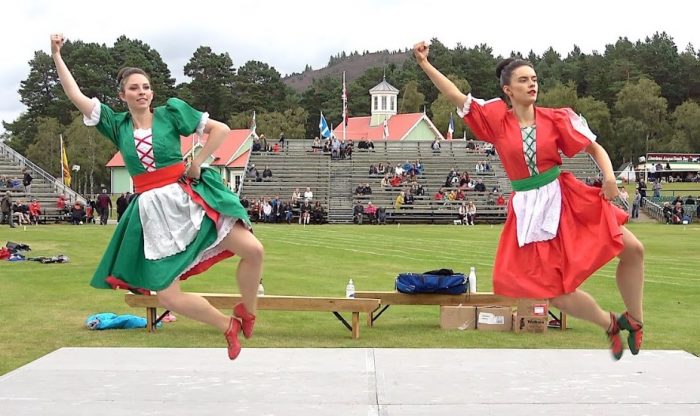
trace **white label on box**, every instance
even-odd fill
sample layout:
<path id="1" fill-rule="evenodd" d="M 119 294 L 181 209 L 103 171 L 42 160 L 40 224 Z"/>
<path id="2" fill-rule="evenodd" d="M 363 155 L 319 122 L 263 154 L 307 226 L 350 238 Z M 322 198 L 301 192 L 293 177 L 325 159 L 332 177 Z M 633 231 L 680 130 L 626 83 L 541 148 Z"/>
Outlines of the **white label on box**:
<path id="1" fill-rule="evenodd" d="M 534 308 L 534 314 L 537 315 L 545 315 L 545 307 L 540 305 L 535 305 Z"/>
<path id="2" fill-rule="evenodd" d="M 499 325 L 503 325 L 505 322 L 505 316 L 498 316 L 492 313 L 480 312 L 478 319 L 478 323 L 482 324 Z"/>

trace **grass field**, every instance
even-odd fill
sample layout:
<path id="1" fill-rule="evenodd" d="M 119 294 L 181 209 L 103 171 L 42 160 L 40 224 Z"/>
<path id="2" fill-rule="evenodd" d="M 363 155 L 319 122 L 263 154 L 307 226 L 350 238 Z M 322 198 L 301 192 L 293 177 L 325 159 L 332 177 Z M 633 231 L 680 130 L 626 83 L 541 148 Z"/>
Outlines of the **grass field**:
<path id="1" fill-rule="evenodd" d="M 0 375 L 61 347 L 225 347 L 223 336 L 210 327 L 182 318 L 151 335 L 141 330 L 89 331 L 84 324 L 87 315 L 99 312 L 144 314 L 144 310 L 128 308 L 123 301 L 123 292 L 93 289 L 87 284 L 113 231 L 113 226 L 79 226 L 50 225 L 20 229 L 0 228 L 0 240 L 27 243 L 32 249 L 31 256 L 69 255 L 70 263 L 45 265 L 34 262 L 0 262 Z M 420 272 L 441 267 L 467 272 L 470 266 L 476 266 L 480 291 L 491 290 L 492 261 L 501 227 L 484 225 L 473 227 L 447 226 L 315 226 L 257 225 L 254 231 L 266 247 L 264 285 L 267 294 L 343 296 L 348 278 L 354 279 L 356 290 L 392 290 L 395 274 L 406 271 Z M 438 325 L 438 306 L 394 306 L 381 317 L 373 328 L 362 326 L 360 340 L 352 340 L 348 331 L 329 313 L 295 313 L 260 311 L 254 339 L 244 342 L 244 347 L 401 347 L 448 348 L 608 348 L 602 331 L 590 324 L 571 318 L 569 331 L 549 331 L 546 335 L 441 330 Z M 700 226 L 672 226 L 653 223 L 633 223 L 628 226 L 646 245 L 646 316 L 645 349 L 680 349 L 700 354 L 700 274 Z M 185 290 L 232 293 L 237 292 L 234 275 L 237 260 L 228 260 L 183 284 Z M 596 273 L 583 285 L 605 309 L 624 310 L 614 282 L 615 261 Z"/>

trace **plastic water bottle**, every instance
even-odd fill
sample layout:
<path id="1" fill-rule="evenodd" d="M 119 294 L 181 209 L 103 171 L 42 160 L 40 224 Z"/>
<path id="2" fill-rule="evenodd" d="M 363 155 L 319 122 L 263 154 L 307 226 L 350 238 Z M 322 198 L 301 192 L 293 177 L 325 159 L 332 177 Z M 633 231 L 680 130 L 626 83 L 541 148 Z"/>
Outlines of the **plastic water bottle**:
<path id="1" fill-rule="evenodd" d="M 264 288 L 261 280 L 257 290 L 257 296 L 260 297 L 264 296 Z"/>
<path id="2" fill-rule="evenodd" d="M 477 278 L 476 274 L 475 267 L 471 266 L 469 276 L 469 281 L 470 293 L 476 293 L 477 291 Z"/>
<path id="3" fill-rule="evenodd" d="M 355 289 L 354 284 L 352 279 L 350 279 L 346 287 L 346 298 L 355 298 Z"/>

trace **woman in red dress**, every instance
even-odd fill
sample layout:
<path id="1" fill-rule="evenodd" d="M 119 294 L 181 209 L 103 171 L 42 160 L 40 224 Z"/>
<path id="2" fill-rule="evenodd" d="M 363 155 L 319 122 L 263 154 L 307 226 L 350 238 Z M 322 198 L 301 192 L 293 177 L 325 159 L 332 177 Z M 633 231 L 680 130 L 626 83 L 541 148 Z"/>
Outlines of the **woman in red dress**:
<path id="1" fill-rule="evenodd" d="M 506 59 L 498 65 L 496 72 L 508 103 L 500 99 L 485 101 L 464 94 L 428 61 L 429 46 L 424 42 L 414 45 L 414 54 L 419 65 L 435 85 L 455 106 L 476 137 L 494 145 L 515 191 L 508 203 L 508 216 L 498 245 L 493 274 L 495 293 L 513 298 L 548 298 L 551 304 L 569 315 L 597 324 L 606 331 L 614 358 L 619 359 L 624 351 L 619 330 L 629 330 L 628 343 L 631 353 L 638 354 L 642 341 L 642 304 L 644 279 L 643 244 L 623 226 L 628 214 L 609 203 L 619 194 L 609 155 L 596 141 L 585 120 L 568 108 L 554 109 L 535 106 L 538 90 L 537 76 L 531 63 L 517 59 Z M 616 273 L 616 282 L 627 311 L 618 316 L 603 310 L 591 296 L 578 288 L 589 276 L 616 256 L 620 259 Z M 569 173 L 560 171 L 561 159 L 559 151 L 570 157 L 583 150 L 590 154 L 600 168 L 604 178 L 602 188 L 589 187 Z"/>

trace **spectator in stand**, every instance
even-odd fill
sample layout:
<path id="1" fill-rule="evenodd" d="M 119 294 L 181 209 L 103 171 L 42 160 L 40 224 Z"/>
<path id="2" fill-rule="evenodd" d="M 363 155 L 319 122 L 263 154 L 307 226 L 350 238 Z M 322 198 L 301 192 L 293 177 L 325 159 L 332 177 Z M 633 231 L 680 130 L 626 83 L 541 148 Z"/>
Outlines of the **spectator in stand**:
<path id="1" fill-rule="evenodd" d="M 326 153 L 330 153 L 331 151 L 331 140 L 329 139 L 325 140 L 323 142 L 322 152 L 325 154 Z"/>
<path id="2" fill-rule="evenodd" d="M 261 150 L 261 145 L 259 136 L 254 136 L 253 142 L 251 150 L 253 151 L 251 152 L 260 152 Z"/>
<path id="3" fill-rule="evenodd" d="M 33 224 L 38 225 L 40 214 L 41 216 L 41 207 L 39 202 L 35 199 L 33 199 L 29 205 L 29 215 L 30 223 L 35 223 Z"/>
<path id="4" fill-rule="evenodd" d="M 380 186 L 384 188 L 385 187 L 387 187 L 391 185 L 390 183 L 389 174 L 385 174 L 380 183 Z"/>
<path id="5" fill-rule="evenodd" d="M 389 182 L 392 187 L 397 187 L 401 185 L 402 180 L 400 175 L 394 175 L 390 180 Z"/>
<path id="6" fill-rule="evenodd" d="M 308 225 L 310 221 L 312 211 L 312 207 L 309 199 L 305 199 L 303 203 L 300 208 L 300 215 L 299 224 Z"/>
<path id="7" fill-rule="evenodd" d="M 387 172 L 385 172 L 385 168 L 383 164 L 383 163 L 380 162 L 377 167 L 377 174 L 379 175 L 383 175 Z"/>
<path id="8" fill-rule="evenodd" d="M 467 207 L 467 225 L 471 225 L 474 226 L 475 224 L 475 218 L 477 213 L 477 209 L 476 206 L 473 201 L 469 201 Z"/>
<path id="9" fill-rule="evenodd" d="M 496 199 L 496 205 L 499 206 L 504 206 L 506 205 L 506 201 L 503 195 L 504 194 L 499 194 L 497 198 Z"/>
<path id="10" fill-rule="evenodd" d="M 436 194 L 434 195 L 434 199 L 437 201 L 441 201 L 445 199 L 445 192 L 443 188 L 440 188 Z"/>
<path id="11" fill-rule="evenodd" d="M 116 201 L 117 223 L 120 221 L 123 214 L 126 210 L 128 206 L 127 196 L 123 193 L 122 193 L 118 199 Z"/>
<path id="12" fill-rule="evenodd" d="M 306 190 L 303 195 L 304 199 L 310 201 L 313 199 L 313 193 L 310 188 L 311 187 L 307 187 Z"/>
<path id="13" fill-rule="evenodd" d="M 438 137 L 435 137 L 435 138 L 431 145 L 431 148 L 433 152 L 440 152 L 440 146 L 441 148 L 440 142 Z"/>
<path id="14" fill-rule="evenodd" d="M 404 205 L 410 206 L 414 204 L 414 196 L 410 193 L 412 192 L 405 192 L 404 190 Z"/>
<path id="15" fill-rule="evenodd" d="M 675 206 L 674 204 L 672 219 L 673 224 L 682 224 L 685 212 L 683 206 L 681 202 L 676 202 Z"/>
<path id="16" fill-rule="evenodd" d="M 266 137 L 263 133 L 259 136 L 260 140 L 260 147 L 261 152 L 268 152 L 269 150 L 269 149 Z"/>
<path id="17" fill-rule="evenodd" d="M 100 216 L 100 225 L 106 225 L 108 220 L 109 215 L 112 208 L 112 202 L 110 197 L 106 189 L 102 189 L 102 193 L 97 197 L 96 207 Z"/>
<path id="18" fill-rule="evenodd" d="M 672 223 L 673 215 L 673 209 L 671 206 L 670 202 L 666 201 L 663 204 L 662 215 L 666 224 L 670 224 Z"/>
<path id="19" fill-rule="evenodd" d="M 461 224 L 463 225 L 467 225 L 467 213 L 468 209 L 467 204 L 466 202 L 462 202 L 458 209 L 458 218 Z"/>
<path id="20" fill-rule="evenodd" d="M 18 200 L 13 206 L 13 214 L 17 219 L 18 225 L 29 224 L 30 220 L 29 213 L 29 209 L 28 205 L 23 203 L 22 200 Z"/>
<path id="21" fill-rule="evenodd" d="M 280 150 L 284 150 L 285 148 L 286 142 L 286 138 L 284 132 L 281 132 L 279 136 L 278 143 L 278 151 Z"/>
<path id="22" fill-rule="evenodd" d="M 25 197 L 29 197 L 31 194 L 31 184 L 33 179 L 30 173 L 30 169 L 25 169 L 24 172 L 23 179 L 22 183 L 23 183 L 25 193 Z"/>
<path id="23" fill-rule="evenodd" d="M 486 192 L 486 188 L 481 179 L 477 179 L 477 182 L 474 188 L 474 191 L 479 192 Z"/>
<path id="24" fill-rule="evenodd" d="M 368 183 L 366 183 L 363 188 L 363 190 L 362 194 L 365 195 L 370 195 L 372 194 L 372 190 L 370 184 Z"/>
<path id="25" fill-rule="evenodd" d="M 375 224 L 377 219 L 376 216 L 377 211 L 377 207 L 373 205 L 371 201 L 368 201 L 368 203 L 364 210 L 364 214 L 366 215 L 368 220 L 370 224 Z"/>
<path id="26" fill-rule="evenodd" d="M 264 170 L 263 171 L 262 176 L 263 180 L 270 180 L 266 178 L 272 178 L 273 175 L 269 167 L 266 165 Z"/>
<path id="27" fill-rule="evenodd" d="M 695 199 L 691 196 L 693 195 L 688 195 L 684 203 L 686 204 L 684 205 L 695 205 L 696 203 Z"/>
<path id="28" fill-rule="evenodd" d="M 280 151 L 280 147 L 279 143 L 275 143 L 272 147 L 271 150 L 273 153 L 279 153 Z"/>
<path id="29" fill-rule="evenodd" d="M 367 138 L 366 143 L 366 148 L 369 150 L 374 151 L 374 147 L 375 149 L 373 142 L 371 138 Z"/>
<path id="30" fill-rule="evenodd" d="M 312 151 L 315 153 L 321 151 L 323 147 L 320 139 L 317 135 L 313 140 L 312 145 Z"/>
<path id="31" fill-rule="evenodd" d="M 361 202 L 357 200 L 356 204 L 353 209 L 353 222 L 356 224 L 361 225 L 363 221 L 364 208 Z"/>
<path id="32" fill-rule="evenodd" d="M 405 199 L 405 192 L 403 191 L 401 191 L 394 201 L 394 207 L 395 211 L 399 211 L 404 203 Z"/>
<path id="33" fill-rule="evenodd" d="M 67 214 L 69 211 L 66 204 L 66 196 L 62 194 L 60 194 L 57 199 L 56 206 L 59 212 L 65 214 Z"/>
<path id="34" fill-rule="evenodd" d="M 331 159 L 339 159 L 341 156 L 341 144 L 339 140 L 334 136 L 332 136 L 330 140 L 331 140 L 330 146 L 331 148 Z"/>
<path id="35" fill-rule="evenodd" d="M 282 213 L 283 211 L 285 221 L 290 225 L 293 218 L 293 211 L 292 204 L 289 202 L 291 201 L 287 201 L 283 204 L 282 209 Z"/>
<path id="36" fill-rule="evenodd" d="M 291 202 L 293 207 L 298 207 L 300 204 L 301 196 L 299 190 L 299 188 L 295 188 L 294 192 L 292 194 L 291 198 Z"/>
<path id="37" fill-rule="evenodd" d="M 361 195 L 363 194 L 364 186 L 360 184 L 356 187 L 354 194 L 355 192 L 355 195 Z"/>
<path id="38" fill-rule="evenodd" d="M 320 224 L 324 223 L 325 211 L 323 207 L 320 202 L 321 201 L 316 201 L 314 205 L 312 213 L 313 216 L 313 220 L 315 224 Z"/>

